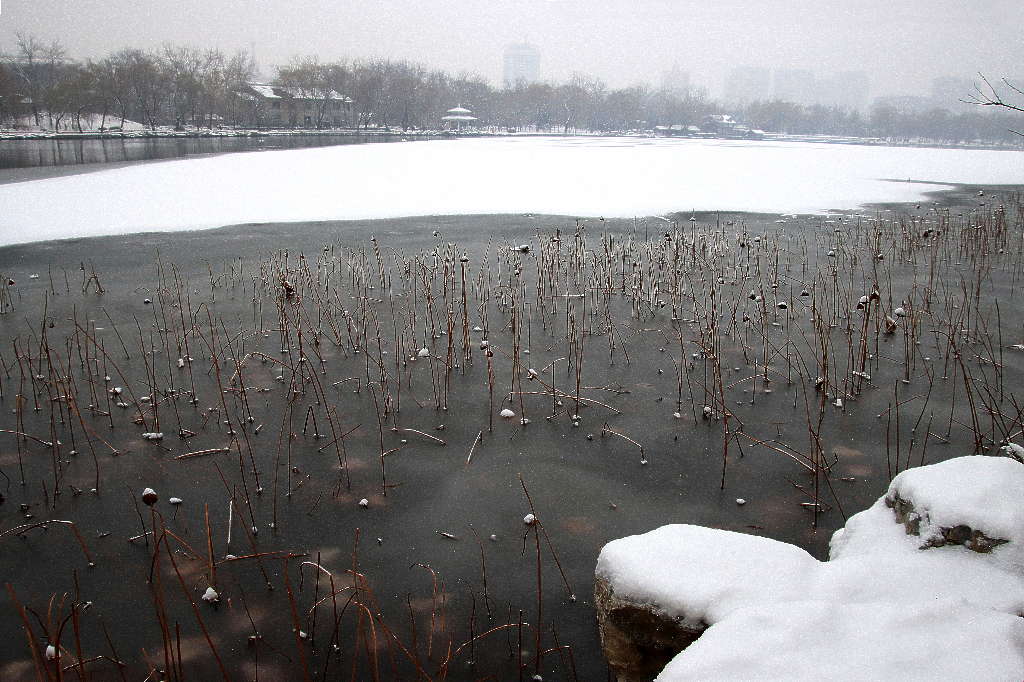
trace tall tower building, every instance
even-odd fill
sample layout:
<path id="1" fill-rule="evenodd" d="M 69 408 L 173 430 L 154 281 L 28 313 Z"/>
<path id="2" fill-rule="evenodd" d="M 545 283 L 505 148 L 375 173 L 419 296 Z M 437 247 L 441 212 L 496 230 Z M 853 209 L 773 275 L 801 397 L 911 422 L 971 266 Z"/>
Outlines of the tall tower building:
<path id="1" fill-rule="evenodd" d="M 532 83 L 540 80 L 540 53 L 532 46 L 526 43 L 507 45 L 504 54 L 504 76 L 503 81 L 506 88 L 513 87 L 519 82 Z"/>
<path id="2" fill-rule="evenodd" d="M 675 96 L 684 97 L 688 95 L 690 91 L 690 74 L 675 64 L 671 69 L 662 73 L 661 84 L 661 89 Z"/>

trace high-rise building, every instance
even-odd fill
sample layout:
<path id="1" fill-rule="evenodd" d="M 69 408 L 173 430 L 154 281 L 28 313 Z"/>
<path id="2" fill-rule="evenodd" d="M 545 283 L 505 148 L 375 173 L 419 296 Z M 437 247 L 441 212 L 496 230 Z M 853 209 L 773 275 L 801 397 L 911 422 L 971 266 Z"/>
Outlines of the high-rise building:
<path id="1" fill-rule="evenodd" d="M 526 43 L 508 45 L 504 52 L 504 84 L 506 88 L 513 87 L 520 82 L 529 84 L 540 80 L 540 53 L 532 46 Z"/>
<path id="2" fill-rule="evenodd" d="M 732 69 L 725 81 L 724 94 L 725 101 L 730 104 L 744 104 L 756 101 L 768 101 L 771 96 L 771 75 L 769 69 L 758 67 L 745 66 Z"/>
<path id="3" fill-rule="evenodd" d="M 774 99 L 800 104 L 809 104 L 816 101 L 816 84 L 813 72 L 803 69 L 779 69 L 774 72 L 773 85 L 773 95 Z"/>
<path id="4" fill-rule="evenodd" d="M 824 78 L 816 80 L 816 92 L 811 102 L 828 106 L 834 106 L 847 110 L 862 110 L 867 106 L 870 89 L 870 81 L 866 73 L 862 71 L 846 71 L 837 73 L 830 78 Z"/>

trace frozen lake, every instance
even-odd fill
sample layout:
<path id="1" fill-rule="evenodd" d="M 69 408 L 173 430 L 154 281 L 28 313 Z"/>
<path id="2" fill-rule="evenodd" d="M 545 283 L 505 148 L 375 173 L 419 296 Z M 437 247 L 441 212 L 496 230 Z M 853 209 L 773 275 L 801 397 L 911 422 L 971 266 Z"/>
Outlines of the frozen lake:
<path id="1" fill-rule="evenodd" d="M 208 228 L 244 223 L 358 219 L 450 214 L 539 213 L 590 216 L 629 217 L 693 210 L 725 210 L 782 213 L 811 213 L 856 208 L 870 203 L 912 201 L 946 184 L 1014 184 L 1024 182 L 1024 156 L 1021 152 L 768 142 L 581 137 L 553 138 L 481 138 L 240 153 L 146 164 L 0 186 L 0 245 L 59 238 Z"/>

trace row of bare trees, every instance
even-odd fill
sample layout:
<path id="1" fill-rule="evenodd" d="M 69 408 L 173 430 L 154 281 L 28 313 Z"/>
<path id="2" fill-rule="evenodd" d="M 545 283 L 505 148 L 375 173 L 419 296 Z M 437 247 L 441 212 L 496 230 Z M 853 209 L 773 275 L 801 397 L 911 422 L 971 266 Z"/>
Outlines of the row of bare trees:
<path id="1" fill-rule="evenodd" d="M 277 68 L 272 84 L 294 87 L 312 101 L 312 126 L 319 128 L 334 123 L 328 112 L 333 92 L 352 99 L 346 123 L 352 127 L 436 128 L 447 109 L 460 104 L 471 109 L 482 125 L 509 128 L 610 131 L 696 120 L 717 108 L 702 95 L 675 94 L 639 86 L 612 90 L 599 80 L 575 74 L 567 83 L 522 83 L 504 90 L 495 89 L 484 78 L 473 74 L 450 74 L 407 61 L 373 59 L 324 62 L 309 56 Z M 133 119 L 147 126 L 210 127 L 221 125 L 262 127 L 271 120 L 268 101 L 257 96 L 246 85 L 258 76 L 253 58 L 245 52 L 226 57 L 221 51 L 168 45 L 154 52 L 127 47 L 96 61 L 71 61 L 59 42 L 46 44 L 31 36 L 19 35 L 16 53 L 0 63 L 0 120 L 28 114 L 35 125 L 51 129 L 81 129 L 83 114 L 98 114 L 101 126 L 109 128 Z"/>
<path id="2" fill-rule="evenodd" d="M 781 101 L 752 102 L 737 108 L 733 114 L 758 129 L 801 135 L 830 135 L 860 137 L 875 137 L 897 142 L 921 140 L 951 144 L 974 142 L 986 142 L 1006 144 L 1020 144 L 1024 141 L 1015 130 L 1020 130 L 1020 116 L 1005 106 L 994 111 L 983 111 L 966 103 L 955 112 L 939 107 L 908 111 L 885 103 L 874 106 L 866 113 L 818 104 L 807 106 Z"/>
<path id="3" fill-rule="evenodd" d="M 60 42 L 44 43 L 33 36 L 18 34 L 16 53 L 0 62 L 0 119 L 13 119 L 27 114 L 36 126 L 55 130 L 68 129 L 82 130 L 84 114 L 98 115 L 101 129 L 122 126 L 127 119 L 136 120 L 151 128 L 161 125 L 211 127 L 229 119 L 238 102 L 237 94 L 255 74 L 255 61 L 244 51 L 228 57 L 220 51 L 168 45 L 157 51 L 125 48 L 98 60 L 79 62 L 69 59 Z"/>
<path id="4" fill-rule="evenodd" d="M 324 100 L 318 104 L 317 114 L 322 117 L 327 95 L 332 91 L 345 94 L 352 99 L 352 124 L 361 127 L 373 125 L 406 129 L 436 127 L 447 109 L 458 104 L 471 109 L 482 125 L 516 129 L 523 128 L 605 131 L 635 129 L 661 122 L 672 123 L 697 119 L 717 109 L 703 94 L 675 94 L 642 86 L 611 90 L 599 80 L 576 74 L 565 83 L 521 83 L 506 89 L 496 89 L 480 76 L 471 74 L 452 75 L 409 62 L 384 59 L 322 62 L 315 58 L 304 58 L 278 69 L 276 82 L 323 94 Z"/>
<path id="5" fill-rule="evenodd" d="M 564 83 L 522 83 L 499 90 L 477 74 L 454 75 L 411 62 L 380 59 L 326 61 L 305 56 L 277 68 L 272 83 L 302 92 L 310 112 L 308 127 L 322 128 L 340 124 L 360 128 L 437 129 L 446 110 L 458 104 L 471 109 L 482 126 L 510 129 L 609 131 L 649 130 L 659 125 L 698 124 L 705 115 L 727 111 L 702 91 L 678 92 L 641 85 L 612 89 L 598 79 L 576 74 Z M 19 33 L 15 53 L 0 61 L 0 124 L 27 116 L 38 127 L 81 131 L 86 113 L 98 119 L 94 127 L 111 128 L 135 120 L 150 128 L 173 125 L 176 129 L 225 126 L 261 128 L 281 121 L 269 111 L 273 103 L 247 86 L 258 77 L 254 58 L 244 51 L 228 56 L 218 50 L 169 45 L 154 51 L 125 48 L 98 60 L 72 61 L 58 41 L 47 43 Z M 984 81 L 987 89 L 979 91 L 975 103 L 995 106 L 996 113 L 969 107 L 955 113 L 941 108 L 911 113 L 880 105 L 868 112 L 779 101 L 755 102 L 727 110 L 752 127 L 775 132 L 881 137 L 893 140 L 925 139 L 953 143 L 978 141 L 1021 143 L 1016 107 L 1000 93 L 1021 94 L 1011 83 L 1001 90 Z M 339 94 L 351 99 L 342 120 L 329 110 Z"/>

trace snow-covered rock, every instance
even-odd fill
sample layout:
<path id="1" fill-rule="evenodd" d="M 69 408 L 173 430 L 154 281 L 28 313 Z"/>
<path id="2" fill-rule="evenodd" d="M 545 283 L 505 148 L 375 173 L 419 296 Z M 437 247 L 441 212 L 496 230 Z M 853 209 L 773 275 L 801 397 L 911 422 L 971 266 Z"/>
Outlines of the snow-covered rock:
<path id="1" fill-rule="evenodd" d="M 691 680 L 1018 680 L 1024 667 L 1024 619 L 996 611 L 980 611 L 952 602 L 905 604 L 839 604 L 819 600 L 752 606 L 711 627 L 682 654 L 675 657 L 656 679 L 660 682 Z"/>
<path id="2" fill-rule="evenodd" d="M 685 524 L 675 524 L 608 543 L 602 550 L 597 563 L 595 596 L 601 640 L 610 665 L 620 681 L 648 679 L 659 671 L 672 656 L 697 638 L 709 625 L 726 617 L 731 611 L 750 604 L 800 598 L 805 583 L 819 562 L 796 546 L 761 537 Z"/>
<path id="3" fill-rule="evenodd" d="M 1024 487 L 1024 465 L 1007 457 L 971 456 L 905 471 L 894 478 L 886 494 L 867 510 L 851 517 L 831 540 L 829 562 L 820 562 L 795 546 L 755 536 L 688 525 L 671 525 L 606 544 L 597 560 L 595 597 L 602 640 L 610 665 L 621 680 L 649 679 L 672 652 L 682 650 L 664 670 L 658 680 L 768 678 L 880 679 L 887 678 L 942 679 L 1018 679 L 1024 664 L 1024 535 L 1024 514 L 1018 500 Z"/>

